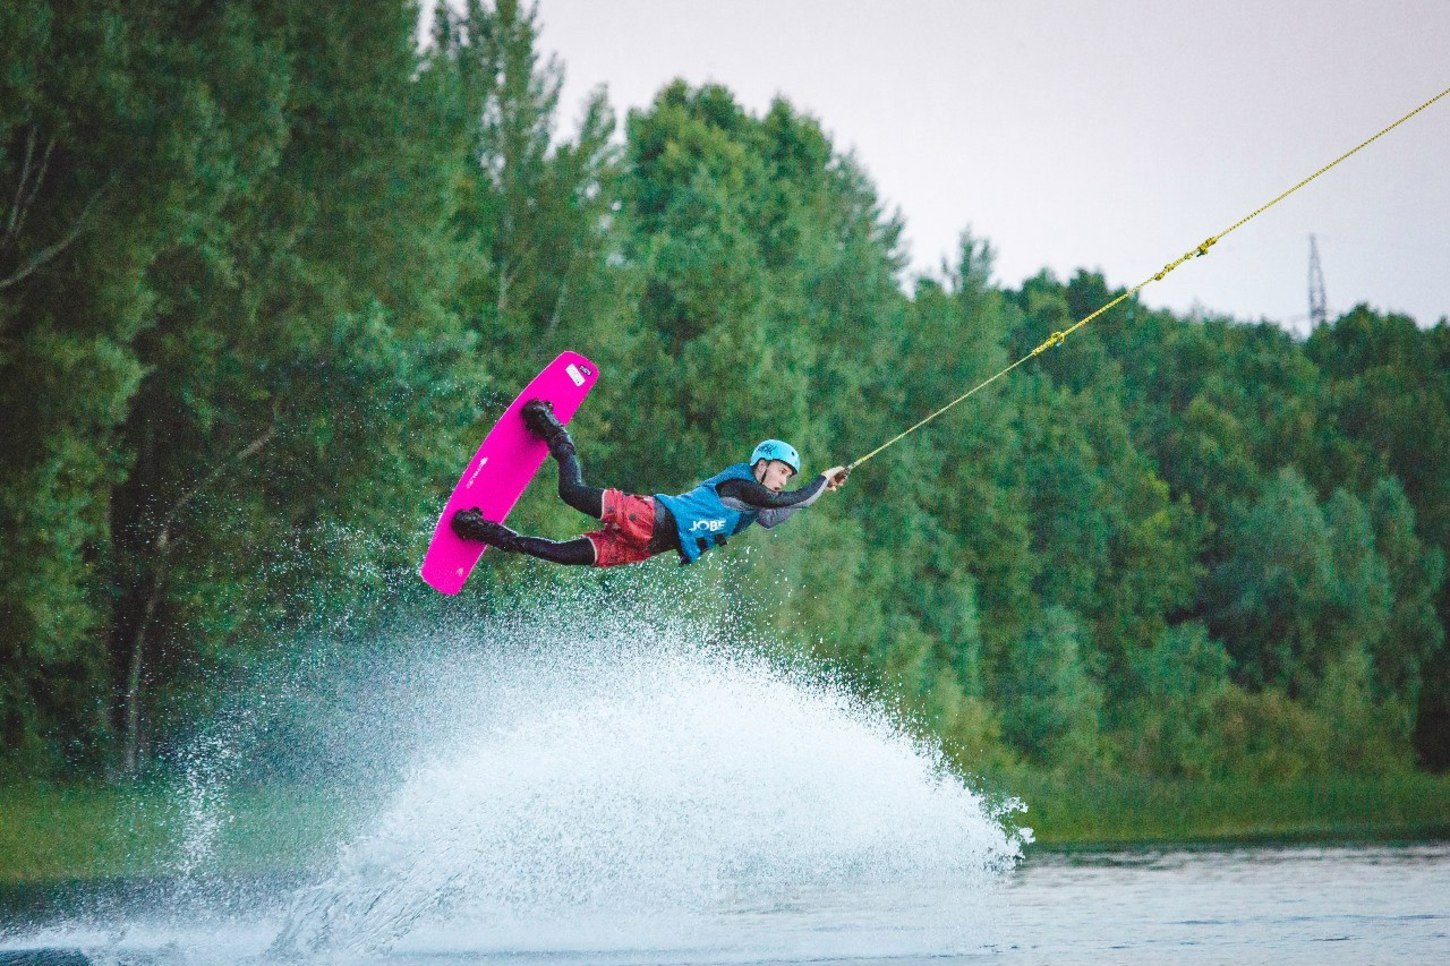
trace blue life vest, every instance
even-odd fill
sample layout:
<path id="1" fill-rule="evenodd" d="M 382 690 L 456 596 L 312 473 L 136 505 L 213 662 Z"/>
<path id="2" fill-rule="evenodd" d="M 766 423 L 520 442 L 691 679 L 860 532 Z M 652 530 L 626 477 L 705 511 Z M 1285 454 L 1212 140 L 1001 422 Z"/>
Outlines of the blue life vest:
<path id="1" fill-rule="evenodd" d="M 731 466 L 706 480 L 688 492 L 677 496 L 657 494 L 656 498 L 670 511 L 676 523 L 682 556 L 685 563 L 691 563 L 710 547 L 724 544 L 728 538 L 742 531 L 756 521 L 756 511 L 734 509 L 725 505 L 715 489 L 719 484 L 732 479 L 755 480 L 750 464 L 740 463 Z"/>

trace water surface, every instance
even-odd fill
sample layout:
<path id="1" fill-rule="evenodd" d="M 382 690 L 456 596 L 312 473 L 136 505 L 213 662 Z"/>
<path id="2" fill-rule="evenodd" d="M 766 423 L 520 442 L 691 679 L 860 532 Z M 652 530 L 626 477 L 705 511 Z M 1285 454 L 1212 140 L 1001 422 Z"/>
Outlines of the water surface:
<path id="1" fill-rule="evenodd" d="M 54 889 L 25 903 L 11 893 L 0 950 L 34 949 L 73 950 L 95 963 L 219 964 L 248 962 L 697 964 L 778 962 L 1171 963 L 1429 963 L 1450 961 L 1450 843 L 1391 846 L 1313 846 L 1124 851 L 1083 854 L 1036 852 L 998 883 L 967 890 L 952 882 L 839 889 L 821 885 L 759 900 L 738 894 L 710 912 L 659 911 L 656 916 L 585 914 L 525 922 L 458 916 L 421 924 L 384 951 L 328 949 L 282 957 L 274 946 L 288 919 L 287 889 L 281 883 L 231 883 L 232 897 L 156 900 L 170 890 L 168 884 Z"/>
<path id="2" fill-rule="evenodd" d="M 995 953 L 1002 962 L 1164 963 L 1429 963 L 1450 961 L 1450 843 L 1391 846 L 1310 846 L 1108 852 L 1082 855 L 1032 855 L 1006 887 L 1001 928 L 1008 935 Z"/>

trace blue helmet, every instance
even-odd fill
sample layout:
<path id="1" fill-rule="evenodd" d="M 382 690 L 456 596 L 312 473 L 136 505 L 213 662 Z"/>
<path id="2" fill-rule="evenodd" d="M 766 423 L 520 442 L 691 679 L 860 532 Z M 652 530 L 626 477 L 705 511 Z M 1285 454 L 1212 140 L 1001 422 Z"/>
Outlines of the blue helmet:
<path id="1" fill-rule="evenodd" d="M 774 439 L 769 439 L 757 444 L 750 458 L 750 463 L 753 467 L 759 460 L 779 460 L 789 465 L 794 473 L 799 473 L 801 466 L 800 457 L 796 449 L 787 443 Z"/>

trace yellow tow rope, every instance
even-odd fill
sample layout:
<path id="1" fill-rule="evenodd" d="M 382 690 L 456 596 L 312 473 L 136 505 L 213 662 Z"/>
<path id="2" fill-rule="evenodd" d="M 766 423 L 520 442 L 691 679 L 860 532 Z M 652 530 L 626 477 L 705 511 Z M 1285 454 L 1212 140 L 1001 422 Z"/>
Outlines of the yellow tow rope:
<path id="1" fill-rule="evenodd" d="M 1162 279 L 1189 259 L 1203 255 L 1220 240 L 1416 115 L 1450 94 L 1447 88 L 1269 201 L 1217 234 L 1209 237 L 1200 244 L 1063 331 L 1053 332 L 1050 337 L 1027 354 L 868 453 L 851 462 L 846 468 L 848 473 L 886 449 L 1028 361 L 1065 341 L 1067 337 L 1093 320 L 1134 295 L 1151 283 Z"/>

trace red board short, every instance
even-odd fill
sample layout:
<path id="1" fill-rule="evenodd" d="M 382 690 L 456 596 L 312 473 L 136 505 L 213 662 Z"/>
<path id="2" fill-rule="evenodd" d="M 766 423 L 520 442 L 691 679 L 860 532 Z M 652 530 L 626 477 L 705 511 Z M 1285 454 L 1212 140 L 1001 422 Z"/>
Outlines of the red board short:
<path id="1" fill-rule="evenodd" d="M 649 546 L 655 529 L 655 501 L 652 497 L 629 494 L 617 489 L 605 489 L 603 496 L 603 529 L 585 534 L 595 547 L 595 566 L 609 567 L 639 562 L 648 559 L 652 554 Z"/>

